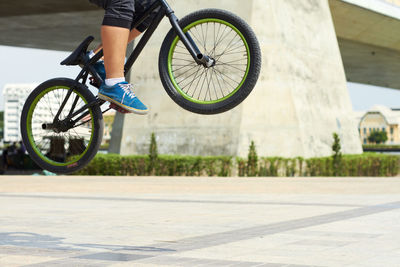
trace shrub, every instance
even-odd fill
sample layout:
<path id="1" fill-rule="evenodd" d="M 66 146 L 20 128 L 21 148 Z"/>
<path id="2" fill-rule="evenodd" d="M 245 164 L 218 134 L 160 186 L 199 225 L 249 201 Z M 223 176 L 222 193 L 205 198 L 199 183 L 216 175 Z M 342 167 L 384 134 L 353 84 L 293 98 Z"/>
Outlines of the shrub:
<path id="1" fill-rule="evenodd" d="M 256 173 L 258 177 L 293 177 L 306 176 L 310 177 L 321 176 L 330 176 L 335 175 L 334 161 L 333 157 L 312 158 L 308 159 L 298 158 L 288 159 L 276 157 L 268 158 L 258 158 L 257 165 L 248 162 L 249 158 L 246 159 L 236 158 L 236 164 L 233 164 L 232 157 L 225 156 L 213 157 L 187 156 L 173 156 L 157 155 L 157 161 L 152 163 L 149 155 L 137 156 L 123 156 L 111 154 L 106 155 L 102 154 L 98 154 L 89 165 L 74 174 L 81 175 L 107 175 L 112 176 L 116 175 L 127 176 L 147 176 L 151 175 L 166 176 L 215 176 L 226 177 L 236 173 L 240 177 L 249 176 L 250 172 L 249 166 L 257 166 Z M 360 155 L 342 155 L 340 171 L 336 176 L 379 176 L 384 177 L 400 175 L 400 157 L 391 155 L 378 154 L 372 153 L 367 153 Z M 149 168 L 153 164 L 153 169 Z M 237 172 L 233 170 L 237 167 Z M 255 160 L 251 156 L 250 159 Z"/>
<path id="2" fill-rule="evenodd" d="M 341 148 L 340 139 L 337 133 L 334 133 L 333 135 L 334 141 L 332 147 L 333 154 L 332 158 L 333 160 L 332 161 L 333 167 L 332 165 L 333 171 L 333 175 L 335 176 L 339 176 L 342 172 L 341 170 L 343 165 L 342 164 L 342 157 Z"/>
<path id="3" fill-rule="evenodd" d="M 124 156 L 113 154 L 98 154 L 85 168 L 73 174 L 76 175 L 106 175 L 115 176 L 119 175 L 126 176 L 147 176 L 151 175 L 164 176 L 217 176 L 226 177 L 231 175 L 232 166 L 232 158 L 227 156 L 215 157 L 178 156 L 173 156 L 157 155 L 157 161 L 151 162 L 150 157 L 145 155 L 141 156 Z"/>
<path id="4" fill-rule="evenodd" d="M 158 162 L 158 152 L 156 138 L 154 133 L 152 133 L 151 136 L 151 140 L 149 150 L 149 173 L 154 173 Z"/>
<path id="5" fill-rule="evenodd" d="M 251 144 L 249 148 L 248 158 L 247 165 L 247 176 L 257 176 L 258 174 L 258 158 L 254 141 L 251 141 Z"/>

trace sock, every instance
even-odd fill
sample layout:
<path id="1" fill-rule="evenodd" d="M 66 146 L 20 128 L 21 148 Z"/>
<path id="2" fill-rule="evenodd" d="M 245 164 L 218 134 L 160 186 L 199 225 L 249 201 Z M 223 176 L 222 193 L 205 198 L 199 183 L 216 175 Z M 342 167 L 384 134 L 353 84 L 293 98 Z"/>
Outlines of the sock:
<path id="1" fill-rule="evenodd" d="M 113 86 L 117 84 L 118 83 L 125 82 L 125 78 L 123 77 L 119 78 L 115 78 L 107 79 L 105 81 L 106 86 Z"/>
<path id="2" fill-rule="evenodd" d="M 89 53 L 89 58 L 92 58 L 95 54 L 93 50 L 92 49 Z"/>

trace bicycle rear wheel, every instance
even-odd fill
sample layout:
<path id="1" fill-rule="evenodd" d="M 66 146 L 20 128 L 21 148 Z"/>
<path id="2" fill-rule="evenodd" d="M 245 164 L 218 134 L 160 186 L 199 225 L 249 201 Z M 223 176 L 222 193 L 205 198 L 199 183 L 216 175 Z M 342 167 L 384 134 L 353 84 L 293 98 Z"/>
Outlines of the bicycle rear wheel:
<path id="1" fill-rule="evenodd" d="M 190 35 L 202 53 L 215 61 L 212 67 L 207 67 L 197 64 L 173 29 L 169 32 L 162 45 L 159 58 L 159 70 L 162 83 L 169 96 L 179 105 L 189 111 L 201 114 L 216 114 L 232 109 L 243 101 L 253 89 L 258 79 L 261 67 L 261 52 L 256 36 L 247 23 L 237 16 L 227 11 L 214 9 L 206 9 L 188 15 L 180 21 L 180 25 L 185 33 Z"/>
<path id="2" fill-rule="evenodd" d="M 73 80 L 62 78 L 47 81 L 38 86 L 29 96 L 24 105 L 21 117 L 21 133 L 24 144 L 32 159 L 42 168 L 55 173 L 63 174 L 75 172 L 87 165 L 97 152 L 102 139 L 103 129 L 102 113 L 98 104 L 87 108 L 87 104 L 97 100 L 90 91 L 81 84 Z M 59 119 L 55 119 L 59 111 Z M 73 113 L 77 113 L 72 117 Z"/>

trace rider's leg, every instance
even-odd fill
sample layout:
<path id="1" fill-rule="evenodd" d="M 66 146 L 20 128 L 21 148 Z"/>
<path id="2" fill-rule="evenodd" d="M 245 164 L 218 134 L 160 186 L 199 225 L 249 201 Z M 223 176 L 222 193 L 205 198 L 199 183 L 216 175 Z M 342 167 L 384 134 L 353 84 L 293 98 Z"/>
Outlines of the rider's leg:
<path id="1" fill-rule="evenodd" d="M 128 43 L 132 42 L 134 40 L 139 36 L 140 36 L 142 32 L 140 32 L 140 31 L 136 29 L 132 29 L 129 34 Z M 101 42 L 99 46 L 98 46 L 93 50 L 94 54 L 98 53 L 103 47 L 103 45 Z"/>
<path id="2" fill-rule="evenodd" d="M 134 23 L 132 23 L 131 31 L 130 32 L 128 42 L 129 43 L 134 40 L 146 30 L 149 26 L 153 20 L 159 10 L 159 8 L 155 9 L 152 14 L 148 17 L 140 24 L 136 27 L 138 28 L 133 28 Z M 146 11 L 156 0 L 142 0 L 138 1 L 135 1 L 134 6 L 136 17 L 136 18 L 140 18 Z M 93 50 L 93 55 L 99 52 L 102 48 L 102 44 L 101 44 Z"/>
<path id="3" fill-rule="evenodd" d="M 124 64 L 125 56 L 129 35 L 129 29 L 119 27 L 104 25 L 101 28 L 101 33 L 103 45 L 104 59 L 106 71 L 106 75 L 107 79 L 118 78 L 124 79 Z"/>

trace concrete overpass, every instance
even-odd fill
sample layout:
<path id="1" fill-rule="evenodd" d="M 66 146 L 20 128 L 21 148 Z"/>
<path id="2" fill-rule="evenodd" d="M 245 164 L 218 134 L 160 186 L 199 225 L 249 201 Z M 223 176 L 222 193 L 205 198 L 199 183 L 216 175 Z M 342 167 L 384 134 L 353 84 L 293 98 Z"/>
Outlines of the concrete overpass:
<path id="1" fill-rule="evenodd" d="M 259 36 L 264 56 L 264 67 L 262 76 L 254 94 L 240 107 L 229 113 L 212 117 L 202 117 L 186 113 L 183 118 L 176 118 L 176 114 L 183 114 L 179 108 L 171 102 L 162 90 L 154 67 L 161 41 L 169 27 L 165 22 L 161 27 L 160 32 L 146 49 L 146 58 L 140 60 L 141 69 L 135 69 L 131 77 L 140 84 L 138 95 L 153 102 L 153 113 L 144 118 L 134 116 L 118 117 L 113 140 L 122 140 L 112 145 L 113 151 L 125 154 L 147 152 L 147 143 L 151 132 L 159 133 L 160 143 L 167 145 L 159 148 L 160 153 L 201 154 L 214 154 L 220 150 L 224 154 L 245 156 L 251 139 L 263 147 L 258 149 L 261 156 L 301 156 L 309 157 L 329 155 L 331 151 L 332 132 L 340 132 L 345 153 L 361 153 L 356 123 L 351 120 L 351 106 L 345 80 L 400 89 L 400 8 L 397 0 L 250 0 L 245 2 L 228 0 L 193 0 L 187 1 L 169 0 L 180 16 L 202 7 L 216 7 L 228 9 L 247 19 Z M 17 0 L 10 2 L 0 1 L 0 45 L 4 45 L 61 50 L 72 50 L 86 35 L 98 35 L 103 12 L 85 0 L 54 1 L 50 0 L 38 0 L 32 1 Z M 255 110 L 262 103 L 265 109 Z M 205 129 L 209 136 L 204 136 Z"/>

